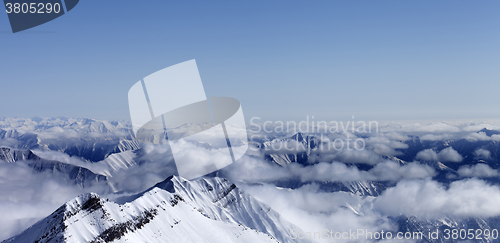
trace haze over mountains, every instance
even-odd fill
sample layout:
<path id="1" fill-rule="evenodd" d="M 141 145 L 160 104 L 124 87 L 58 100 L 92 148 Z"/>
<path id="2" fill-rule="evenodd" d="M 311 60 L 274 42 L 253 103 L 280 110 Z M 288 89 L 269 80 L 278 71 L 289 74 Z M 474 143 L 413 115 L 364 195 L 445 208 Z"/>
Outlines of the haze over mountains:
<path id="1" fill-rule="evenodd" d="M 2 118 L 0 121 L 0 145 L 13 148 L 26 149 L 37 149 L 63 152 L 68 155 L 80 157 L 92 162 L 96 162 L 104 159 L 110 154 L 139 148 L 139 144 L 134 140 L 129 125 L 124 123 L 118 122 L 99 121 L 90 119 L 52 118 L 38 118 L 26 119 Z"/>
<path id="2" fill-rule="evenodd" d="M 176 177 L 176 167 L 167 145 L 142 145 L 134 140 L 128 124 L 88 119 L 46 118 L 23 119 L 15 118 L 1 118 L 0 126 L 0 213 L 5 216 L 1 221 L 0 239 L 15 242 L 39 241 L 44 242 L 116 242 L 142 239 L 149 242 L 176 242 L 180 239 L 199 243 L 201 239 L 234 242 L 304 242 L 291 236 L 290 229 L 305 232 L 314 232 L 329 229 L 340 232 L 358 229 L 394 232 L 444 230 L 450 228 L 469 228 L 492 231 L 500 227 L 499 188 L 500 130 L 499 121 L 471 121 L 403 123 L 381 123 L 377 132 L 371 132 L 303 133 L 296 131 L 265 133 L 255 133 L 249 128 L 253 146 L 242 159 L 225 168 L 197 180 L 189 181 Z M 335 141 L 350 143 L 356 139 L 364 140 L 364 149 L 325 149 Z M 446 242 L 441 234 L 439 239 L 423 239 L 432 242 Z M 498 242 L 493 238 L 477 242 Z M 199 227 L 213 230 L 200 232 Z M 358 238 L 356 242 L 371 241 Z M 208 232 L 221 232 L 217 236 Z"/>

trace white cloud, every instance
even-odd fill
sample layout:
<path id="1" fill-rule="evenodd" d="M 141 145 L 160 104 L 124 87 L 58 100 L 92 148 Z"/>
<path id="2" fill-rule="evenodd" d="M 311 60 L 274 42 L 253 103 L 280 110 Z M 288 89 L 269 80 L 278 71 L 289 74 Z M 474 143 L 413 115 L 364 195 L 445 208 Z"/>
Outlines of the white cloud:
<path id="1" fill-rule="evenodd" d="M 243 181 L 253 183 L 268 182 L 291 179 L 299 179 L 303 182 L 332 181 L 398 181 L 403 179 L 416 178 L 425 178 L 434 176 L 436 173 L 434 169 L 426 165 L 423 165 L 416 162 L 409 163 L 402 165 L 396 162 L 387 160 L 377 164 L 371 169 L 367 171 L 363 170 L 359 170 L 356 166 L 349 166 L 340 162 L 322 162 L 311 165 L 305 166 L 295 163 L 282 167 L 263 159 L 249 156 L 245 156 L 235 163 L 223 169 L 224 174 L 234 181 Z"/>
<path id="2" fill-rule="evenodd" d="M 382 160 L 381 159 L 378 155 L 371 151 L 364 149 L 366 150 L 343 150 L 334 156 L 334 159 L 345 163 L 354 163 L 371 164 L 375 164 Z"/>
<path id="3" fill-rule="evenodd" d="M 449 121 L 437 122 L 431 121 L 409 122 L 404 122 L 400 121 L 396 122 L 380 122 L 380 129 L 381 133 L 393 132 L 405 135 L 414 135 L 419 136 L 421 140 L 432 141 L 466 139 L 471 142 L 478 141 L 500 141 L 500 135 L 493 135 L 489 137 L 483 132 L 478 132 L 485 128 L 492 130 L 500 130 L 500 120 L 476 121 L 463 121 L 457 120 L 455 121 Z"/>
<path id="4" fill-rule="evenodd" d="M 379 155 L 388 156 L 393 156 L 403 154 L 395 149 L 404 149 L 408 148 L 408 145 L 404 143 L 394 139 L 394 138 L 403 140 L 407 140 L 408 138 L 404 136 L 393 133 L 389 133 L 387 134 L 378 134 L 369 138 L 365 140 L 366 142 L 366 147 L 374 152 Z"/>
<path id="5" fill-rule="evenodd" d="M 460 130 L 459 126 L 456 125 L 449 122 L 413 122 L 415 123 L 410 122 L 404 123 L 406 122 L 393 122 L 391 123 L 381 123 L 380 128 L 380 132 L 388 132 L 421 133 L 442 133 L 451 132 L 449 133 L 459 132 Z"/>
<path id="6" fill-rule="evenodd" d="M 475 165 L 469 166 L 468 165 L 462 166 L 458 169 L 457 173 L 462 177 L 475 177 L 482 178 L 492 177 L 496 177 L 500 176 L 498 170 L 492 169 L 489 165 L 481 163 Z"/>
<path id="7" fill-rule="evenodd" d="M 462 130 L 466 131 L 475 132 L 479 131 L 485 128 L 491 130 L 500 130 L 500 127 L 497 121 L 492 120 L 487 123 L 485 122 L 481 122 L 469 124 L 465 125 L 463 129 Z"/>
<path id="8" fill-rule="evenodd" d="M 482 159 L 487 160 L 491 159 L 491 152 L 488 150 L 479 148 L 474 151 L 474 157 L 477 159 Z"/>
<path id="9" fill-rule="evenodd" d="M 416 158 L 416 159 L 426 161 L 436 161 L 438 160 L 438 156 L 436 152 L 434 150 L 430 149 L 426 149 L 417 153 Z"/>
<path id="10" fill-rule="evenodd" d="M 388 138 L 392 140 L 401 141 L 406 141 L 410 139 L 407 135 L 404 135 L 400 133 L 394 132 L 387 132 L 389 133 L 384 133 L 383 135 Z"/>
<path id="11" fill-rule="evenodd" d="M 402 154 L 401 152 L 397 151 L 389 146 L 385 144 L 375 144 L 371 146 L 371 148 L 376 154 L 384 156 L 393 156 Z"/>
<path id="12" fill-rule="evenodd" d="M 302 181 L 350 181 L 367 180 L 374 179 L 376 178 L 366 171 L 360 171 L 354 166 L 349 167 L 342 163 L 337 162 L 329 163 L 322 162 L 314 165 L 305 167 L 297 164 L 291 164 L 288 168 L 293 175 L 300 177 Z"/>
<path id="13" fill-rule="evenodd" d="M 421 151 L 417 153 L 416 158 L 416 159 L 426 161 L 432 161 L 453 162 L 460 162 L 464 159 L 463 158 L 458 152 L 451 147 L 447 147 L 439 152 L 440 153 L 436 153 L 433 149 L 426 149 Z"/>
<path id="14" fill-rule="evenodd" d="M 433 141 L 437 141 L 451 139 L 453 138 L 453 135 L 449 134 L 427 134 L 419 137 L 421 138 L 419 139 L 426 141 L 424 140 Z"/>
<path id="15" fill-rule="evenodd" d="M 447 162 L 461 162 L 463 159 L 463 157 L 455 150 L 451 147 L 447 147 L 439 152 L 438 157 L 440 161 Z"/>
<path id="16" fill-rule="evenodd" d="M 436 171 L 428 165 L 423 165 L 415 162 L 406 164 L 402 166 L 395 162 L 391 161 L 386 161 L 376 165 L 374 168 L 369 171 L 377 180 L 386 181 L 398 181 L 402 179 L 429 178 L 436 175 Z"/>
<path id="17" fill-rule="evenodd" d="M 309 158 L 309 163 L 340 161 L 338 162 L 361 164 L 369 164 L 373 165 L 383 160 L 377 153 L 368 148 L 363 148 L 362 142 L 356 145 L 351 141 L 351 143 L 342 145 L 340 148 L 340 143 L 329 142 L 325 145 L 319 146 L 311 151 L 311 155 Z M 383 145 L 378 152 L 383 152 Z M 393 149 L 388 149 L 389 153 Z"/>
<path id="18" fill-rule="evenodd" d="M 349 230 L 364 229 L 371 232 L 380 231 L 395 230 L 396 226 L 390 223 L 387 218 L 369 209 L 364 207 L 364 205 L 369 205 L 373 198 L 371 197 L 362 197 L 352 194 L 344 192 L 324 193 L 319 192 L 317 186 L 313 185 L 309 185 L 293 190 L 280 189 L 273 186 L 265 184 L 260 186 L 241 185 L 246 192 L 268 205 L 279 213 L 286 220 L 297 226 L 305 232 L 320 232 L 324 229 L 330 229 L 336 232 L 349 232 Z M 370 242 L 361 237 L 355 242 Z M 331 242 L 327 240 L 317 240 L 316 242 Z"/>
<path id="19" fill-rule="evenodd" d="M 491 217 L 500 215 L 500 207 L 497 206 L 500 199 L 500 189 L 498 186 L 490 185 L 484 181 L 476 179 L 470 179 L 452 182 L 448 189 L 438 182 L 427 179 L 421 180 L 401 181 L 394 188 L 389 188 L 376 199 L 374 203 L 374 208 L 379 211 L 390 216 L 407 215 L 413 215 L 421 218 L 434 219 L 444 216 L 463 217 Z"/>
<path id="20" fill-rule="evenodd" d="M 464 138 L 469 141 L 471 142 L 482 141 L 500 141 L 500 135 L 496 134 L 492 135 L 491 137 L 487 136 L 485 132 L 480 132 L 476 133 L 471 133 L 467 134 Z"/>
<path id="21" fill-rule="evenodd" d="M 98 185 L 96 187 L 81 189 L 79 186 L 69 183 L 59 177 L 64 175 L 55 174 L 51 171 L 39 172 L 35 172 L 26 164 L 22 162 L 12 163 L 4 163 L 0 162 L 0 216 L 0 224 L 2 228 L 0 231 L 0 241 L 13 236 L 21 232 L 32 224 L 50 214 L 66 202 L 82 193 L 93 191 L 99 193 L 104 193 L 103 188 Z"/>

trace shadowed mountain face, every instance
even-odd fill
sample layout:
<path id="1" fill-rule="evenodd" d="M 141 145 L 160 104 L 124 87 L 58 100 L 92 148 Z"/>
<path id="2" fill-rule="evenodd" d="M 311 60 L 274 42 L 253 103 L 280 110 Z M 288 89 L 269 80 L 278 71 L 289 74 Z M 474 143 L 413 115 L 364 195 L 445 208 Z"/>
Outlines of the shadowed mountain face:
<path id="1" fill-rule="evenodd" d="M 68 183 L 72 183 L 77 185 L 83 188 L 90 187 L 97 183 L 102 182 L 106 182 L 107 180 L 106 176 L 93 173 L 93 172 L 85 168 L 64 163 L 55 161 L 36 160 L 28 162 L 28 165 L 35 170 L 40 172 L 49 171 L 63 175 L 64 180 Z"/>
<path id="2" fill-rule="evenodd" d="M 38 172 L 50 172 L 55 178 L 60 180 L 65 183 L 74 184 L 82 188 L 90 187 L 99 182 L 106 182 L 107 180 L 106 176 L 94 173 L 88 169 L 81 167 L 61 162 L 42 159 L 30 150 L 18 150 L 4 147 L 0 149 L 0 160 L 9 163 L 25 163 L 35 171 Z"/>
<path id="3" fill-rule="evenodd" d="M 492 135 L 496 135 L 500 134 L 500 131 L 492 130 L 485 128 L 484 128 L 477 133 L 479 133 L 483 132 L 484 134 L 485 132 L 486 136 L 491 137 Z"/>
<path id="4" fill-rule="evenodd" d="M 294 226 L 285 221 L 275 212 L 267 206 L 253 198 L 225 179 L 220 178 L 200 179 L 193 181 L 187 181 L 177 177 L 169 177 L 164 181 L 138 195 L 130 202 L 123 204 L 118 204 L 102 198 L 93 193 L 83 195 L 63 205 L 52 214 L 34 225 L 19 235 L 3 242 L 145 242 L 166 241 L 173 242 L 296 242 L 285 235 Z"/>
<path id="5" fill-rule="evenodd" d="M 5 147 L 1 147 L 0 150 L 0 160 L 2 160 L 9 163 L 14 163 L 18 161 L 27 160 L 40 160 L 40 158 L 34 154 L 31 150 L 18 150 Z"/>
<path id="6" fill-rule="evenodd" d="M 302 133 L 298 133 L 288 138 L 277 139 L 270 141 L 264 142 L 261 146 L 262 150 L 273 149 L 277 143 L 278 147 L 282 148 L 288 146 L 293 150 L 300 150 L 297 152 L 273 153 L 266 154 L 266 159 L 274 162 L 282 166 L 292 163 L 298 163 L 304 165 L 308 165 L 309 156 L 311 155 L 311 151 L 315 149 L 318 143 L 317 138 L 314 136 L 306 135 Z M 282 144 L 280 143 L 293 142 L 295 143 L 290 146 L 287 144 Z"/>

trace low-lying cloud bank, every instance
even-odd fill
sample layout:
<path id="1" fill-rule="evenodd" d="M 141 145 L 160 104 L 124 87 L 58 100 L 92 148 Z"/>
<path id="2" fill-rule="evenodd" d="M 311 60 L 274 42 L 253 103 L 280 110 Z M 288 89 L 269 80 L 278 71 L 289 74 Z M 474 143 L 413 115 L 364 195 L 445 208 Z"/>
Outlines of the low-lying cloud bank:
<path id="1" fill-rule="evenodd" d="M 1 228 L 0 233 L 0 241 L 16 235 L 37 221 L 45 217 L 51 213 L 66 202 L 83 193 L 92 191 L 102 193 L 106 190 L 106 185 L 96 185 L 95 187 L 83 189 L 76 185 L 64 181 L 63 175 L 55 174 L 51 171 L 36 172 L 24 162 L 10 163 L 0 162 L 0 224 Z"/>
<path id="2" fill-rule="evenodd" d="M 307 185 L 294 190 L 278 188 L 268 184 L 260 185 L 242 185 L 244 189 L 259 200 L 269 205 L 283 216 L 287 220 L 296 225 L 304 232 L 320 232 L 324 229 L 330 229 L 339 232 L 346 232 L 362 229 L 372 232 L 388 231 L 398 232 L 398 225 L 388 217 L 409 216 L 415 216 L 420 220 L 439 220 L 444 218 L 456 220 L 462 220 L 472 217 L 479 217 L 486 218 L 500 216 L 500 209 L 497 205 L 500 198 L 500 188 L 477 179 L 469 179 L 453 182 L 448 189 L 440 183 L 427 179 L 413 179 L 400 181 L 394 188 L 389 188 L 381 195 L 377 197 L 363 197 L 344 192 L 327 193 L 320 191 L 317 185 Z M 355 242 L 362 242 L 366 239 L 362 238 Z"/>
<path id="3" fill-rule="evenodd" d="M 303 182 L 326 181 L 398 181 L 402 179 L 434 177 L 436 175 L 436 171 L 428 165 L 413 162 L 402 165 L 397 162 L 386 160 L 378 163 L 371 169 L 366 171 L 358 169 L 356 166 L 350 166 L 340 162 L 322 162 L 306 166 L 295 163 L 282 167 L 258 157 L 250 156 L 244 156 L 237 162 L 223 169 L 221 171 L 231 179 L 236 181 L 257 182 L 270 182 L 279 180 L 294 179 L 299 179 Z"/>
<path id="4" fill-rule="evenodd" d="M 499 171 L 491 168 L 489 165 L 481 163 L 474 165 L 465 165 L 460 167 L 457 172 L 461 177 L 471 177 L 484 178 L 495 177 L 499 177 L 500 175 Z"/>
<path id="5" fill-rule="evenodd" d="M 466 218 L 467 217 L 492 217 L 500 215 L 500 207 L 497 206 L 500 199 L 500 189 L 498 186 L 489 184 L 483 180 L 475 179 L 468 179 L 452 182 L 448 189 L 438 182 L 427 179 L 425 180 L 405 180 L 398 183 L 395 187 L 386 189 L 374 202 L 374 207 L 384 214 L 392 216 L 405 215 L 411 215 L 426 219 L 433 219 L 445 216 Z"/>

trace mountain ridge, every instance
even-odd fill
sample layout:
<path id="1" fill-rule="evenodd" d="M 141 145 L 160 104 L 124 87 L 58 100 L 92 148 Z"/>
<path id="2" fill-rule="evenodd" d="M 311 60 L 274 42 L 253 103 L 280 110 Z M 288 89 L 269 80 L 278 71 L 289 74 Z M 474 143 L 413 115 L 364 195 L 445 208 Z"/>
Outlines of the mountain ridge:
<path id="1" fill-rule="evenodd" d="M 145 191 L 142 195 L 130 202 L 120 204 L 101 198 L 95 193 L 84 194 L 68 202 L 46 218 L 41 220 L 20 234 L 3 242 L 117 242 L 131 241 L 138 240 L 152 242 L 210 242 L 214 239 L 218 242 L 296 242 L 287 236 L 288 229 L 294 226 L 284 220 L 275 212 L 267 206 L 253 198 L 225 179 L 221 178 L 203 178 L 193 181 L 188 181 L 176 176 L 172 176 Z M 162 188 L 170 189 L 173 193 Z"/>

